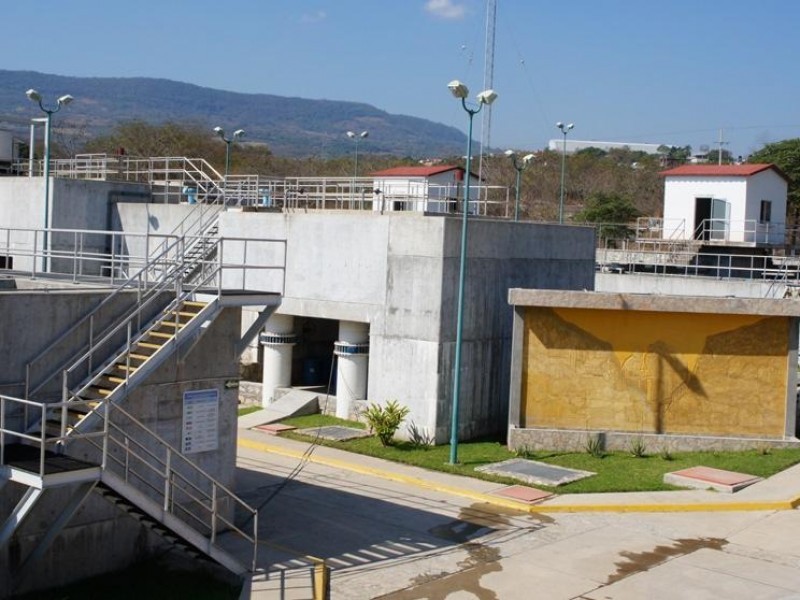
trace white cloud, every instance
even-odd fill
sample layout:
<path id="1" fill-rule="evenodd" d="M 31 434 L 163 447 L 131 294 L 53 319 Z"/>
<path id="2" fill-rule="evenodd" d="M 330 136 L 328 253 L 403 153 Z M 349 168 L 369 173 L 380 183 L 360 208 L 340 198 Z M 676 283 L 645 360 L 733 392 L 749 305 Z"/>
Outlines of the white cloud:
<path id="1" fill-rule="evenodd" d="M 425 6 L 425 10 L 429 13 L 439 18 L 451 20 L 456 20 L 464 18 L 466 11 L 465 5 L 452 0 L 427 0 Z"/>
<path id="2" fill-rule="evenodd" d="M 315 23 L 323 21 L 327 18 L 327 14 L 324 10 L 320 10 L 310 13 L 306 13 L 302 15 L 301 20 L 302 23 Z"/>

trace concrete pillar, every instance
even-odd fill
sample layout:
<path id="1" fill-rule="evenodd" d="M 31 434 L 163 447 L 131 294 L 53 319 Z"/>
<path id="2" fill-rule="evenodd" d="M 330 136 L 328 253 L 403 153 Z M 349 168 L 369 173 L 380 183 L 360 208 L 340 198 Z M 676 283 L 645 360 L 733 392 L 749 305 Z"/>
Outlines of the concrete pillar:
<path id="1" fill-rule="evenodd" d="M 346 419 L 350 418 L 354 402 L 365 399 L 367 386 L 369 340 L 369 324 L 346 321 L 340 321 L 339 328 L 339 340 L 335 342 L 334 349 L 337 360 L 337 377 L 336 384 L 337 394 L 336 417 Z"/>
<path id="2" fill-rule="evenodd" d="M 293 332 L 294 324 L 294 317 L 289 315 L 273 314 L 268 320 L 265 326 L 265 332 L 261 334 L 260 341 L 263 346 L 262 406 L 265 407 L 275 401 L 275 389 L 282 387 L 287 387 L 291 385 L 292 362 L 292 348 L 296 342 L 296 336 Z"/>

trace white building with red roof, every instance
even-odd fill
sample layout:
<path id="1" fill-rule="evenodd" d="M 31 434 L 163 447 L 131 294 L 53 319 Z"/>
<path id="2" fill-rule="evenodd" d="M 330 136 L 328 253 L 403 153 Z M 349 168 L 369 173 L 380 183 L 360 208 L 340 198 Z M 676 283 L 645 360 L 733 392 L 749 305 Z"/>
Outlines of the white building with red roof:
<path id="1" fill-rule="evenodd" d="M 779 246 L 784 245 L 788 179 L 774 164 L 711 165 L 705 164 L 679 166 L 660 173 L 665 179 L 663 219 L 663 238 L 675 240 L 700 240 L 707 243 L 721 245 Z"/>
<path id="2" fill-rule="evenodd" d="M 432 166 L 405 166 L 390 168 L 372 173 L 377 198 L 374 204 L 375 210 L 386 211 L 409 211 L 433 213 L 449 213 L 460 212 L 459 206 L 464 196 L 465 168 L 453 165 L 436 165 Z M 482 187 L 479 177 L 472 173 L 470 180 L 470 214 L 485 214 L 486 194 L 486 188 Z"/>

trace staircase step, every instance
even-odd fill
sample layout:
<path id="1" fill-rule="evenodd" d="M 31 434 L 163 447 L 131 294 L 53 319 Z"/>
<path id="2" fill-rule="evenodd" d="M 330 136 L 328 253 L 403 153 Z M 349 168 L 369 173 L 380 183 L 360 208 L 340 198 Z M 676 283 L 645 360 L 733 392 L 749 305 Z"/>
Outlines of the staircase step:
<path id="1" fill-rule="evenodd" d="M 175 333 L 170 333 L 158 331 L 151 331 L 147 334 L 150 336 L 163 339 L 171 339 L 175 337 Z"/>
<path id="2" fill-rule="evenodd" d="M 114 365 L 114 369 L 125 372 L 133 373 L 137 371 L 139 367 L 135 366 L 129 366 L 123 363 L 117 363 Z M 147 357 L 144 357 L 139 360 L 146 360 Z"/>
<path id="3" fill-rule="evenodd" d="M 151 342 L 138 342 L 136 346 L 140 346 L 144 348 L 153 349 L 158 349 L 162 347 L 162 344 L 159 344 Z"/>

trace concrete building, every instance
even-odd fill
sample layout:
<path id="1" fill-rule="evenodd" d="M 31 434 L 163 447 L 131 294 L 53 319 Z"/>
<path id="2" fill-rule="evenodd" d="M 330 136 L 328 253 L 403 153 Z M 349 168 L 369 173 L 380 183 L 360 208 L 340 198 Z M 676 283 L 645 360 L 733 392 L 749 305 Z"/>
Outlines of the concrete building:
<path id="1" fill-rule="evenodd" d="M 797 368 L 800 301 L 787 299 L 734 299 L 675 296 L 546 291 L 514 289 L 509 292 L 509 302 L 516 308 L 511 379 L 509 446 L 515 448 L 582 451 L 593 436 L 608 450 L 628 450 L 636 440 L 642 440 L 650 452 L 688 450 L 736 450 L 770 446 L 797 446 Z"/>
<path id="2" fill-rule="evenodd" d="M 617 142 L 568 139 L 567 138 L 565 147 L 565 140 L 561 139 L 551 139 L 548 143 L 548 150 L 560 153 L 566 151 L 566 154 L 573 154 L 582 150 L 593 148 L 606 151 L 613 150 L 628 150 L 636 152 L 642 152 L 655 155 L 660 153 L 661 144 L 641 143 Z"/>
<path id="3" fill-rule="evenodd" d="M 385 204 L 377 201 L 373 210 L 397 211 L 401 210 L 423 212 L 448 213 L 461 212 L 457 204 L 463 200 L 463 190 L 465 182 L 465 169 L 452 165 L 436 165 L 432 166 L 406 166 L 387 169 L 372 173 L 375 193 L 381 195 L 383 199 L 392 198 Z M 470 208 L 470 214 L 477 214 L 480 198 L 475 198 L 484 190 L 480 185 L 480 180 L 475 174 L 470 174 L 470 185 L 477 193 L 469 196 L 476 199 Z"/>
<path id="4" fill-rule="evenodd" d="M 296 387 L 315 388 L 327 411 L 353 417 L 364 403 L 396 400 L 412 409 L 407 422 L 438 443 L 446 441 L 450 428 L 462 217 L 413 211 L 376 211 L 369 205 L 321 195 L 299 210 L 299 189 L 270 182 L 270 206 L 262 203 L 257 180 L 231 188 L 223 178 L 202 180 L 196 160 L 154 159 L 159 168 L 146 173 L 135 159 L 85 157 L 73 163 L 55 163 L 47 201 L 41 176 L 0 178 L 0 258 L 10 277 L 1 298 L 0 336 L 5 340 L 23 339 L 3 348 L 8 360 L 0 366 L 1 403 L 0 510 L 0 592 L 21 591 L 109 570 L 163 549 L 163 537 L 149 534 L 114 507 L 125 506 L 187 547 L 206 554 L 236 574 L 247 568 L 231 558 L 217 533 L 244 538 L 233 543 L 257 544 L 234 517 L 253 510 L 229 492 L 234 470 L 236 364 L 247 343 L 262 331 L 265 404 Z M 468 229 L 459 439 L 503 431 L 506 425 L 512 312 L 504 300 L 509 286 L 580 289 L 593 287 L 593 230 L 472 217 Z M 71 462 L 66 475 L 50 478 L 48 449 L 63 449 Z M 131 457 L 131 446 L 157 455 L 150 475 L 130 472 L 140 461 Z M 54 287 L 21 295 L 22 281 L 59 283 Z M 52 528 L 30 517 L 39 510 L 55 516 Z M 180 481 L 202 490 L 202 498 L 176 486 Z M 202 525 L 189 526 L 179 517 L 187 513 Z M 71 546 L 68 566 L 63 559 L 65 543 Z M 184 191 L 195 177 L 191 200 Z M 30 461 L 30 447 L 43 459 Z M 146 489 L 131 487 L 141 477 Z M 326 385 L 333 368 L 331 396 Z M 124 550 L 136 540 L 136 551 Z"/>
<path id="5" fill-rule="evenodd" d="M 746 244 L 753 246 L 784 246 L 788 178 L 772 164 L 742 164 L 737 165 L 685 165 L 661 172 L 665 182 L 662 238 L 676 240 L 701 240 L 723 245 Z"/>

